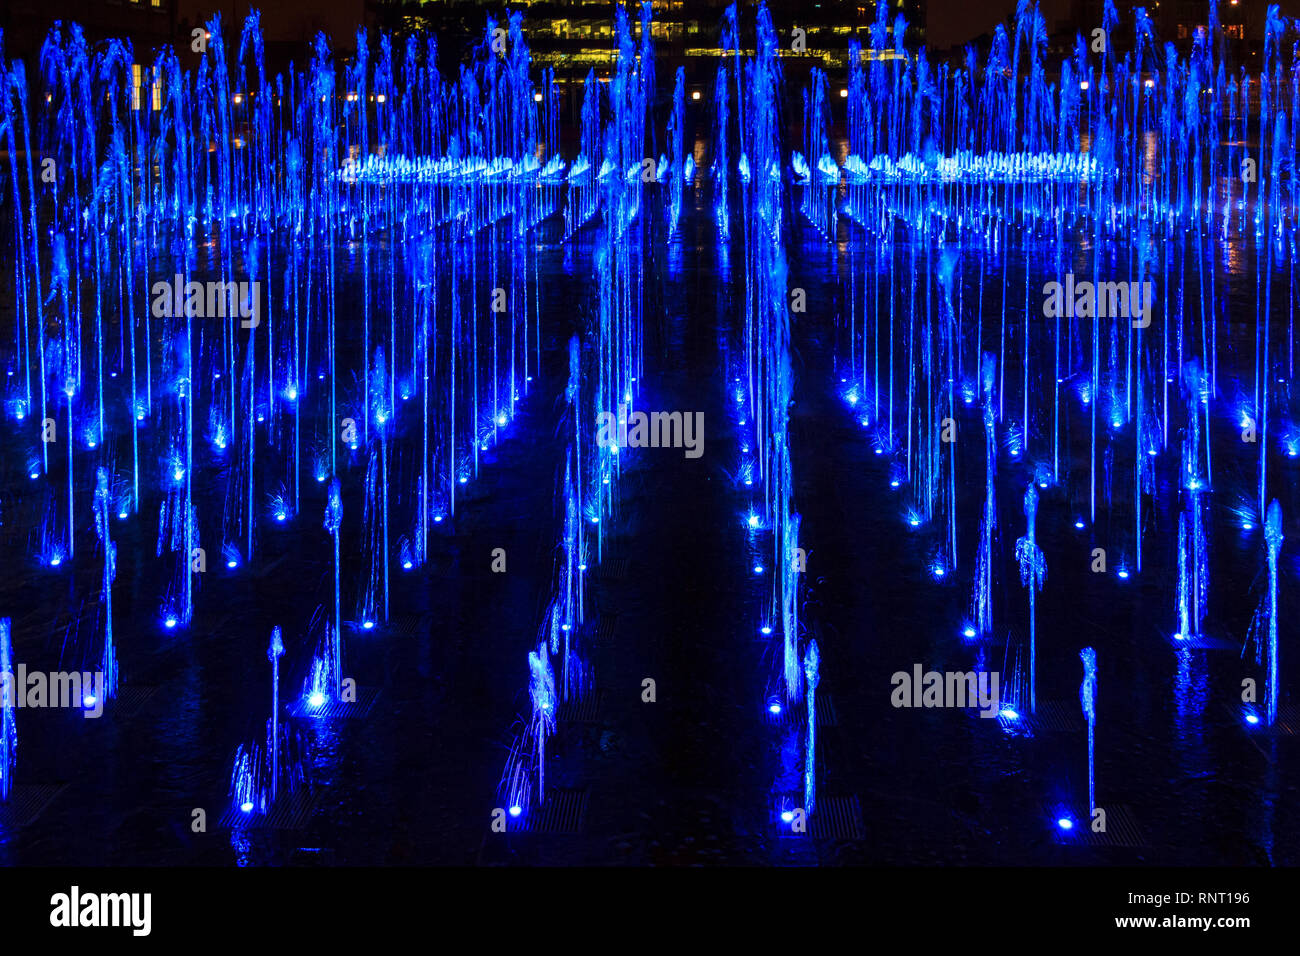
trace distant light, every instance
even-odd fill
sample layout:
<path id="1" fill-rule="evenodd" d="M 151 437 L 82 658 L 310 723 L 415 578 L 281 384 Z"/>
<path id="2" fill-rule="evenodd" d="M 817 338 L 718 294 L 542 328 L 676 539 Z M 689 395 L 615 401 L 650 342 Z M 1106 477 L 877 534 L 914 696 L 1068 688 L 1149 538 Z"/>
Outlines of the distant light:
<path id="1" fill-rule="evenodd" d="M 1008 720 L 1019 720 L 1019 715 L 1013 708 L 1004 708 L 999 713 L 1000 716 Z"/>
<path id="2" fill-rule="evenodd" d="M 774 715 L 780 714 L 782 710 L 780 703 L 776 702 L 772 702 L 768 707 L 769 712 Z"/>
<path id="3" fill-rule="evenodd" d="M 755 565 L 753 568 L 753 572 L 756 574 L 762 574 L 764 570 L 763 565 Z"/>
<path id="4" fill-rule="evenodd" d="M 97 697 L 93 694 L 86 694 L 83 698 L 83 704 L 87 707 L 94 707 L 97 701 Z"/>
<path id="5" fill-rule="evenodd" d="M 772 634 L 772 628 L 768 625 L 763 625 L 760 629 L 761 634 L 765 636 Z"/>
<path id="6" fill-rule="evenodd" d="M 848 90 L 845 88 L 841 88 L 839 92 L 840 98 L 848 98 Z"/>
<path id="7" fill-rule="evenodd" d="M 1249 724 L 1254 725 L 1259 723 L 1259 716 L 1253 713 L 1248 713 L 1245 717 L 1246 722 Z"/>
<path id="8" fill-rule="evenodd" d="M 245 813 L 250 813 L 253 809 L 255 805 L 251 802 L 245 802 L 240 807 L 241 811 Z"/>
<path id="9" fill-rule="evenodd" d="M 314 708 L 319 708 L 325 701 L 325 695 L 319 691 L 312 692 L 308 699 L 308 704 Z"/>
<path id="10" fill-rule="evenodd" d="M 963 636 L 967 638 L 972 638 L 976 637 L 977 633 L 975 629 L 971 626 L 967 626 L 963 631 Z"/>
<path id="11" fill-rule="evenodd" d="M 279 522 L 283 522 L 286 518 L 286 512 L 280 511 L 275 513 L 275 520 Z"/>
<path id="12" fill-rule="evenodd" d="M 59 566 L 61 563 L 61 557 L 55 554 L 50 560 L 51 566 Z"/>
<path id="13" fill-rule="evenodd" d="M 701 95 L 699 91 L 692 91 L 691 97 L 693 101 L 698 101 Z"/>
<path id="14" fill-rule="evenodd" d="M 1129 577 L 1129 573 L 1127 569 L 1120 569 L 1118 572 L 1118 576 L 1122 579 L 1126 579 Z"/>
<path id="15" fill-rule="evenodd" d="M 541 102 L 543 98 L 542 94 L 539 92 L 534 93 L 534 102 Z"/>
<path id="16" fill-rule="evenodd" d="M 227 561 L 227 567 L 232 569 L 237 567 L 237 563 L 234 559 Z"/>
<path id="17" fill-rule="evenodd" d="M 747 522 L 750 528 L 759 528 L 760 520 L 757 514 L 752 514 L 748 516 Z"/>
<path id="18" fill-rule="evenodd" d="M 498 426 L 505 426 L 507 423 L 507 417 L 504 413 L 500 413 L 496 419 Z"/>
<path id="19" fill-rule="evenodd" d="M 1074 527 L 1077 529 L 1082 529 L 1086 526 L 1084 522 L 1081 518 L 1074 521 Z"/>
<path id="20" fill-rule="evenodd" d="M 518 817 L 522 812 L 522 807 L 516 804 L 517 805 L 513 805 L 509 808 L 509 812 L 512 817 Z"/>
<path id="21" fill-rule="evenodd" d="M 177 623 L 177 619 L 174 617 L 169 617 L 165 619 L 164 624 L 166 628 L 171 629 L 175 627 Z"/>
<path id="22" fill-rule="evenodd" d="M 1243 521 L 1241 525 L 1242 529 L 1246 531 L 1253 530 L 1253 523 L 1249 521 Z"/>
<path id="23" fill-rule="evenodd" d="M 118 513 L 119 519 L 124 520 L 128 517 L 128 513 L 124 511 Z"/>
<path id="24" fill-rule="evenodd" d="M 403 562 L 403 568 L 407 570 L 412 570 L 413 564 L 410 560 Z"/>
<path id="25" fill-rule="evenodd" d="M 373 629 L 375 622 L 367 620 L 367 621 L 363 622 L 362 628 L 368 630 Z"/>
<path id="26" fill-rule="evenodd" d="M 1067 817 L 1060 817 L 1057 822 L 1058 827 L 1067 831 L 1072 829 L 1074 825 L 1073 821 Z"/>
<path id="27" fill-rule="evenodd" d="M 792 822 L 794 818 L 794 815 L 792 811 L 786 810 L 781 813 L 781 820 L 786 823 Z"/>

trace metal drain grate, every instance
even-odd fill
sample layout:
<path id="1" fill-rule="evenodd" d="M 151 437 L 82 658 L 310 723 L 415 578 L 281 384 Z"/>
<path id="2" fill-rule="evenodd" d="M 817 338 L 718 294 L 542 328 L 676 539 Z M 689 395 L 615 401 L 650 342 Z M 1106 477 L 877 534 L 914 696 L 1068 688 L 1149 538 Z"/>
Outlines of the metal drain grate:
<path id="1" fill-rule="evenodd" d="M 353 702 L 346 702 L 329 699 L 317 707 L 312 707 L 306 700 L 299 698 L 288 706 L 289 717 L 304 719 L 363 719 L 368 716 L 379 694 L 378 689 L 368 688 L 357 688 L 357 700 Z"/>
<path id="2" fill-rule="evenodd" d="M 583 831 L 589 794 L 587 790 L 551 789 L 548 793 L 544 804 L 534 808 L 525 816 L 519 829 L 523 832 L 543 834 L 578 834 Z"/>
<path id="3" fill-rule="evenodd" d="M 268 814 L 245 813 L 234 807 L 229 807 L 221 818 L 218 825 L 224 829 L 235 830 L 295 830 L 303 828 L 308 822 L 317 801 L 316 795 L 304 790 L 279 798 Z"/>
<path id="4" fill-rule="evenodd" d="M 1061 701 L 1044 701 L 1039 703 L 1036 712 L 1032 715 L 1022 711 L 1018 723 L 1025 725 L 1029 731 L 1036 733 L 1082 733 L 1085 729 L 1078 703 Z"/>
<path id="5" fill-rule="evenodd" d="M 1228 640 L 1205 635 L 1195 635 L 1181 640 L 1170 635 L 1169 642 L 1175 649 L 1227 651 L 1241 652 L 1241 646 Z"/>
<path id="6" fill-rule="evenodd" d="M 1091 814 L 1078 815 L 1070 814 L 1075 821 L 1075 826 L 1069 830 L 1063 829 L 1054 822 L 1061 817 L 1061 809 L 1057 807 L 1045 807 L 1045 819 L 1050 822 L 1056 842 L 1061 845 L 1095 847 L 1145 847 L 1150 846 L 1132 811 L 1124 805 L 1103 808 L 1106 813 L 1106 831 L 1094 832 L 1091 827 Z"/>
<path id="7" fill-rule="evenodd" d="M 614 642 L 614 628 L 616 620 L 616 615 L 610 614 L 600 614 L 594 620 L 588 619 L 583 626 L 584 635 L 592 646 L 612 646 Z"/>
<path id="8" fill-rule="evenodd" d="M 621 580 L 627 577 L 629 569 L 629 559 L 624 557 L 608 559 L 600 562 L 591 572 L 590 577 L 600 580 Z"/>
<path id="9" fill-rule="evenodd" d="M 7 801 L 0 803 L 0 826 L 7 828 L 19 828 L 33 823 L 43 811 L 59 794 L 67 784 L 14 784 Z"/>
<path id="10" fill-rule="evenodd" d="M 831 696 L 825 692 L 818 692 L 816 699 L 816 724 L 818 728 L 838 727 L 838 716 Z M 783 705 L 780 712 L 775 714 L 769 709 L 767 711 L 769 723 L 780 726 L 807 726 L 807 716 L 805 708 Z"/>
<path id="11" fill-rule="evenodd" d="M 432 616 L 425 614 L 423 615 L 404 615 L 393 620 L 387 629 L 391 634 L 405 636 L 427 636 L 431 628 Z"/>
<path id="12" fill-rule="evenodd" d="M 806 830 L 802 832 L 793 831 L 791 822 L 782 821 L 779 814 L 773 814 L 773 822 L 779 836 L 795 839 L 808 838 L 819 841 L 863 841 L 866 836 L 859 799 L 856 795 L 830 795 L 818 797 L 814 811 L 806 820 Z M 794 807 L 803 801 L 803 794 L 788 794 L 781 806 Z"/>
<path id="13" fill-rule="evenodd" d="M 136 717 L 156 692 L 159 687 L 144 685 L 124 685 L 119 690 L 114 707 L 115 716 L 119 719 L 130 719 Z"/>
<path id="14" fill-rule="evenodd" d="M 1248 712 L 1244 707 L 1226 707 L 1227 712 L 1232 715 L 1234 721 L 1240 723 L 1250 736 L 1270 736 L 1295 737 L 1300 736 L 1300 708 L 1292 704 L 1279 704 L 1276 723 L 1270 728 L 1265 722 L 1265 708 L 1262 703 L 1254 705 Z M 1256 718 L 1257 722 L 1252 724 L 1245 719 L 1248 713 Z"/>
<path id="15" fill-rule="evenodd" d="M 865 839 L 865 829 L 863 825 L 862 814 L 858 798 L 853 796 L 831 796 L 820 799 L 809 821 L 809 833 L 815 840 L 830 840 L 859 841 Z"/>
<path id="16" fill-rule="evenodd" d="M 1287 704 L 1279 707 L 1277 724 L 1286 735 L 1293 736 L 1300 736 L 1300 708 Z"/>
<path id="17" fill-rule="evenodd" d="M 602 700 L 604 695 L 603 691 L 589 692 L 583 696 L 561 702 L 558 711 L 557 720 L 560 724 L 583 723 L 593 723 L 597 722 Z"/>

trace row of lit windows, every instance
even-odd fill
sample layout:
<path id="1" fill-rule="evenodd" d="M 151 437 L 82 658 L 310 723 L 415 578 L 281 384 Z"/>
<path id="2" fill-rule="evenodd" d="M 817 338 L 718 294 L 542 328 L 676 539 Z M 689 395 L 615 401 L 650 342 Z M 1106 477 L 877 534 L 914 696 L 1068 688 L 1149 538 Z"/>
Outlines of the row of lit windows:
<path id="1" fill-rule="evenodd" d="M 550 38 L 595 37 L 613 36 L 613 27 L 607 19 L 577 20 L 549 20 L 549 32 L 545 34 L 533 34 L 531 39 L 536 42 Z M 712 29 L 701 30 L 699 20 L 680 22 L 666 22 L 656 21 L 652 23 L 652 37 L 660 39 L 680 37 L 683 33 L 694 36 L 702 32 L 711 33 Z M 866 33 L 865 29 L 846 25 L 832 26 L 810 26 L 804 29 L 808 37 L 827 33 L 840 36 L 850 35 L 856 32 Z M 909 34 L 918 33 L 917 27 L 909 27 Z M 892 36 L 892 24 L 885 31 Z M 639 28 L 633 32 L 639 34 Z"/>
<path id="2" fill-rule="evenodd" d="M 131 109 L 136 110 L 141 109 L 141 95 L 145 86 L 144 68 L 139 64 L 132 64 L 132 100 Z M 150 92 L 151 110 L 156 111 L 161 110 L 161 102 L 162 86 L 157 77 L 157 68 L 152 68 L 151 73 Z M 154 0 L 155 4 L 160 3 L 162 0 Z"/>
<path id="3" fill-rule="evenodd" d="M 1209 28 L 1205 25 L 1188 26 L 1188 24 L 1179 24 L 1177 28 L 1178 39 L 1188 39 L 1194 36 L 1199 38 L 1204 36 Z M 1245 26 L 1241 24 L 1221 24 L 1220 28 L 1224 37 L 1235 39 L 1245 39 Z"/>
<path id="4" fill-rule="evenodd" d="M 566 52 L 532 52 L 532 62 L 538 66 L 574 67 L 605 65 L 616 60 L 617 50 L 602 49 L 584 49 Z M 842 66 L 846 65 L 848 58 L 845 50 L 819 50 L 811 48 L 800 54 L 779 53 L 783 56 L 809 57 Z M 685 57 L 729 57 L 737 54 L 736 50 L 725 50 L 715 47 L 689 48 L 683 51 Z M 877 53 L 869 50 L 862 50 L 859 56 L 862 62 L 889 61 L 903 57 L 894 50 L 885 50 Z M 741 50 L 740 55 L 753 57 L 754 50 Z"/>

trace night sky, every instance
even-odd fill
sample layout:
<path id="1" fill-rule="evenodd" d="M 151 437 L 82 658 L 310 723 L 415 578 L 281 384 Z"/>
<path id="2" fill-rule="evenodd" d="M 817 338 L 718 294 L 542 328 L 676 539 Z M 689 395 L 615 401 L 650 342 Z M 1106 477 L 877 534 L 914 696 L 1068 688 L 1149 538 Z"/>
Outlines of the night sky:
<path id="1" fill-rule="evenodd" d="M 927 27 L 929 43 L 934 49 L 944 50 L 966 42 L 991 30 L 995 24 L 1012 17 L 1016 0 L 930 0 L 927 9 Z M 1044 0 L 1043 9 L 1051 15 L 1056 7 L 1064 7 L 1068 0 Z"/>

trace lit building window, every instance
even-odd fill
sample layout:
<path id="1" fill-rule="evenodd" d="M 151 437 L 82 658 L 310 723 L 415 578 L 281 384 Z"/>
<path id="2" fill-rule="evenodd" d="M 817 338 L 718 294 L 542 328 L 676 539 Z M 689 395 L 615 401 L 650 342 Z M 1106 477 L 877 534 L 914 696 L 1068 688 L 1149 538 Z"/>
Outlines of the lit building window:
<path id="1" fill-rule="evenodd" d="M 140 99 L 141 89 L 143 81 L 142 76 L 142 67 L 138 64 L 133 64 L 132 69 L 131 110 L 140 110 Z"/>

